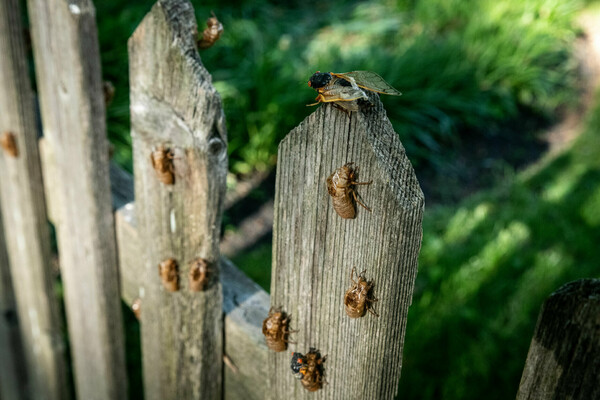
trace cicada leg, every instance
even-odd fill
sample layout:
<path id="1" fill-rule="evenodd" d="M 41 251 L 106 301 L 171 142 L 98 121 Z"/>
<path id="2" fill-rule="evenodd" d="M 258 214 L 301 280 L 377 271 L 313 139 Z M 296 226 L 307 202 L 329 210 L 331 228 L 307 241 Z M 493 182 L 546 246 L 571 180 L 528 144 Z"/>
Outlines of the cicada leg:
<path id="1" fill-rule="evenodd" d="M 379 317 L 379 314 L 372 309 L 372 307 L 367 307 L 367 310 L 376 317 Z"/>
<path id="2" fill-rule="evenodd" d="M 355 267 L 353 267 L 351 271 L 351 280 L 354 286 L 355 285 L 358 283 L 354 280 Z"/>
<path id="3" fill-rule="evenodd" d="M 357 191 L 351 190 L 354 200 L 364 208 L 368 211 L 371 212 L 372 210 L 364 204 L 361 202 L 356 193 L 356 192 Z"/>

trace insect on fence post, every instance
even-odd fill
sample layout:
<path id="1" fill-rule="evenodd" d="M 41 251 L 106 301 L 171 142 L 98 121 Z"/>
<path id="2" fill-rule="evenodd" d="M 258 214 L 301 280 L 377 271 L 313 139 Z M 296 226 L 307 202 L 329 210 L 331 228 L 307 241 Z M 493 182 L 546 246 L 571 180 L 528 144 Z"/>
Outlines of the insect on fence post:
<path id="1" fill-rule="evenodd" d="M 179 286 L 178 267 L 177 262 L 172 257 L 161 262 L 158 266 L 158 271 L 163 285 L 168 291 L 173 292 L 179 290 Z"/>
<path id="2" fill-rule="evenodd" d="M 358 172 L 358 168 L 352 169 L 353 161 L 335 170 L 326 180 L 328 192 L 331 196 L 334 209 L 342 218 L 349 219 L 353 219 L 356 215 L 356 211 L 354 202 L 356 202 L 369 211 L 372 210 L 361 202 L 358 197 L 354 187 L 356 185 L 369 185 L 373 181 L 365 182 L 359 182 L 355 181 Z"/>
<path id="3" fill-rule="evenodd" d="M 323 364 L 326 360 L 327 357 L 321 357 L 319 350 L 311 347 L 306 355 L 296 352 L 292 353 L 291 368 L 293 373 L 296 378 L 301 380 L 301 383 L 306 390 L 313 392 L 322 388 L 323 384 L 327 383 L 324 376 L 324 368 Z"/>
<path id="4" fill-rule="evenodd" d="M 15 158 L 18 157 L 19 154 L 15 135 L 11 132 L 6 131 L 0 137 L 0 145 L 5 151 L 9 155 Z"/>
<path id="5" fill-rule="evenodd" d="M 213 12 L 211 11 L 212 17 L 207 20 L 207 28 L 203 31 L 202 38 L 198 42 L 198 49 L 206 49 L 211 47 L 220 37 L 223 32 L 223 27 L 222 23 L 218 20 Z"/>
<path id="6" fill-rule="evenodd" d="M 367 271 L 360 272 L 357 277 L 358 281 L 354 281 L 355 267 L 352 267 L 351 276 L 352 285 L 346 292 L 344 299 L 345 310 L 348 316 L 352 318 L 359 318 L 365 315 L 366 311 L 368 311 L 377 317 L 379 316 L 372 308 L 372 303 L 376 302 L 379 300 L 373 296 L 372 291 L 374 285 L 371 281 L 367 281 L 363 274 Z"/>
<path id="7" fill-rule="evenodd" d="M 172 185 L 174 182 L 174 171 L 175 171 L 173 162 L 174 156 L 172 149 L 168 148 L 161 144 L 156 149 L 152 151 L 150 159 L 153 167 L 156 173 L 159 180 L 163 183 L 167 185 Z"/>
<path id="8" fill-rule="evenodd" d="M 372 105 L 364 90 L 389 95 L 401 96 L 401 92 L 394 88 L 389 84 L 379 75 L 370 71 L 353 71 L 345 73 L 322 72 L 318 71 L 308 80 L 308 85 L 317 91 L 316 103 L 310 104 L 308 106 L 316 105 L 320 103 L 326 103 L 330 102 L 346 111 L 359 111 L 361 104 Z"/>
<path id="9" fill-rule="evenodd" d="M 135 299 L 131 306 L 131 309 L 135 316 L 138 321 L 141 319 L 141 300 L 142 299 L 138 298 L 136 299 Z"/>
<path id="10" fill-rule="evenodd" d="M 203 291 L 207 285 L 209 281 L 209 274 L 211 270 L 209 267 L 210 265 L 208 261 L 201 258 L 197 258 L 191 262 L 189 273 L 189 278 L 190 290 L 196 292 Z"/>
<path id="11" fill-rule="evenodd" d="M 287 344 L 291 342 L 289 339 L 289 333 L 297 332 L 289 329 L 290 316 L 279 307 L 277 308 L 271 307 L 268 314 L 267 318 L 263 321 L 262 330 L 264 336 L 268 347 L 272 350 L 278 352 L 285 351 L 287 348 Z"/>

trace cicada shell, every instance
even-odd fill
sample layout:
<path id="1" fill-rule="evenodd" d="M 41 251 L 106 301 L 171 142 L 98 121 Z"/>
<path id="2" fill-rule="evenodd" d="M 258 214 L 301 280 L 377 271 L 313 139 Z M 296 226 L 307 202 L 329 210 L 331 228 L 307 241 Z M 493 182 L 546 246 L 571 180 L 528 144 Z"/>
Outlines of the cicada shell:
<path id="1" fill-rule="evenodd" d="M 351 162 L 335 170 L 326 180 L 328 191 L 332 199 L 334 209 L 342 218 L 353 219 L 356 215 L 356 211 L 354 202 L 358 203 L 367 210 L 372 211 L 368 207 L 361 202 L 358 197 L 354 187 L 356 185 L 369 185 L 373 181 L 365 182 L 360 182 L 354 181 L 358 172 L 358 168 L 354 169 L 352 167 L 353 163 Z"/>
<path id="2" fill-rule="evenodd" d="M 102 86 L 105 104 L 105 106 L 109 106 L 112 102 L 114 98 L 116 90 L 114 86 L 111 81 L 103 81 L 103 85 Z"/>
<path id="3" fill-rule="evenodd" d="M 271 350 L 278 352 L 285 351 L 289 342 L 289 334 L 295 332 L 289 329 L 289 325 L 290 317 L 285 312 L 281 311 L 281 308 L 272 308 L 269 311 L 268 317 L 263 321 L 262 332 L 265 337 L 267 345 Z"/>
<path id="4" fill-rule="evenodd" d="M 141 319 L 141 300 L 142 299 L 138 298 L 132 303 L 131 307 L 131 311 L 132 310 L 135 316 L 138 321 Z"/>
<path id="5" fill-rule="evenodd" d="M 214 13 L 212 13 L 212 17 L 207 20 L 207 28 L 203 32 L 203 37 L 198 41 L 198 45 L 199 49 L 206 49 L 212 46 L 220 37 L 224 30 L 222 24 L 216 17 Z"/>
<path id="6" fill-rule="evenodd" d="M 11 156 L 16 158 L 19 154 L 15 135 L 11 132 L 6 131 L 0 137 L 0 144 L 6 153 Z"/>
<path id="7" fill-rule="evenodd" d="M 173 151 L 163 145 L 159 145 L 157 149 L 152 151 L 150 159 L 151 159 L 152 165 L 156 173 L 159 180 L 163 183 L 167 185 L 172 185 L 174 182 L 174 166 L 173 162 L 174 156 Z"/>
<path id="8" fill-rule="evenodd" d="M 326 383 L 324 376 L 324 369 L 323 364 L 326 360 L 326 357 L 322 357 L 319 351 L 314 348 L 310 348 L 308 353 L 304 355 L 300 353 L 292 353 L 291 368 L 295 376 L 300 379 L 302 384 L 305 389 L 311 392 L 317 391 L 319 389 Z"/>
<path id="9" fill-rule="evenodd" d="M 358 111 L 360 102 L 370 103 L 369 99 L 364 90 L 390 95 L 394 95 L 398 96 L 402 94 L 386 82 L 382 77 L 375 73 L 370 71 L 353 71 L 345 73 L 322 72 L 318 71 L 308 80 L 308 86 L 318 91 L 315 103 L 309 105 L 313 105 L 330 102 L 347 111 Z"/>
<path id="10" fill-rule="evenodd" d="M 163 261 L 158 265 L 158 269 L 159 275 L 166 290 L 173 292 L 179 290 L 179 286 L 178 267 L 177 263 L 174 258 L 170 258 Z"/>
<path id="11" fill-rule="evenodd" d="M 209 281 L 210 264 L 206 259 L 198 258 L 192 261 L 189 272 L 189 276 L 190 290 L 196 292 L 203 291 Z"/>
<path id="12" fill-rule="evenodd" d="M 344 299 L 345 310 L 348 316 L 352 318 L 359 318 L 365 315 L 367 310 L 377 317 L 378 315 L 372 308 L 372 303 L 373 303 L 379 300 L 373 296 L 372 291 L 374 284 L 366 280 L 364 276 L 364 271 L 357 276 L 357 281 L 354 280 L 355 268 L 353 268 L 351 272 L 351 277 L 352 285 L 346 292 Z"/>

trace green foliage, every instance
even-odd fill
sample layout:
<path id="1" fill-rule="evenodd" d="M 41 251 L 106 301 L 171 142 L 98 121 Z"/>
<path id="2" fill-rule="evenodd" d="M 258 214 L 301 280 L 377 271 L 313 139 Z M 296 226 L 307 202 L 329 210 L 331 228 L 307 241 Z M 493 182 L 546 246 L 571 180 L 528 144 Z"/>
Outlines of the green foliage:
<path id="1" fill-rule="evenodd" d="M 233 263 L 238 266 L 242 266 L 241 268 L 251 279 L 262 287 L 265 291 L 270 292 L 270 284 L 271 277 L 270 273 L 271 269 L 271 264 L 272 246 L 270 242 L 263 242 L 256 246 L 246 253 L 238 255 L 232 259 Z"/>
<path id="2" fill-rule="evenodd" d="M 342 72 L 361 69 L 375 71 L 404 93 L 400 98 L 385 98 L 389 116 L 414 163 L 439 162 L 448 146 L 461 140 L 461 132 L 496 135 L 504 125 L 518 119 L 525 111 L 551 117 L 556 108 L 572 100 L 575 68 L 570 49 L 577 32 L 572 25 L 572 16 L 579 4 L 577 0 L 510 0 L 504 1 L 484 0 L 378 1 L 362 2 L 346 0 L 331 4 L 324 2 L 299 2 L 282 6 L 267 2 L 198 3 L 196 10 L 200 32 L 213 9 L 225 27 L 224 34 L 214 47 L 201 52 L 202 60 L 213 75 L 215 85 L 223 99 L 228 123 L 230 163 L 233 173 L 243 173 L 269 169 L 275 164 L 278 142 L 313 109 L 305 107 L 316 95 L 305 83 L 315 70 Z M 128 107 L 126 40 L 153 3 L 148 0 L 125 6 L 115 0 L 97 3 L 104 75 L 118 87 L 115 100 L 108 109 L 109 135 L 115 145 L 117 161 L 131 168 Z"/>
<path id="3" fill-rule="evenodd" d="M 588 122 L 588 128 L 571 150 L 545 162 L 541 167 L 517 176 L 514 181 L 492 191 L 485 192 L 454 207 L 438 208 L 427 214 L 424 221 L 424 235 L 414 299 L 409 315 L 400 392 L 402 399 L 503 399 L 515 396 L 538 313 L 542 303 L 550 293 L 569 281 L 586 277 L 600 278 L 600 257 L 595 249 L 600 239 L 600 164 L 597 155 L 600 151 L 600 96 Z"/>
<path id="4" fill-rule="evenodd" d="M 479 194 L 455 206 L 441 206 L 426 210 L 423 230 L 424 234 L 413 303 L 409 310 L 399 399 L 505 399 L 515 397 L 541 304 L 554 291 L 567 282 L 581 278 L 600 278 L 600 256 L 596 248 L 600 239 L 600 92 L 594 109 L 590 114 L 586 130 L 571 149 L 554 158 L 549 158 L 537 167 L 516 175 L 500 187 Z M 250 253 L 237 256 L 234 262 L 268 290 L 271 259 L 270 245 L 261 245 Z"/>

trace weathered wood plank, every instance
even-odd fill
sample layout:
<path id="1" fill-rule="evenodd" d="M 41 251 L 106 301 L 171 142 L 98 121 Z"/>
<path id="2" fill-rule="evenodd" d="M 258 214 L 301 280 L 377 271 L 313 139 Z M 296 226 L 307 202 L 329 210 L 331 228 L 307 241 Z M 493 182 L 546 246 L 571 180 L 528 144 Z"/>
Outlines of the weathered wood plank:
<path id="1" fill-rule="evenodd" d="M 229 400 L 243 400 L 254 399 L 261 400 L 267 398 L 267 387 L 264 383 L 267 375 L 267 349 L 262 332 L 262 323 L 268 311 L 270 302 L 269 295 L 228 260 L 222 257 L 220 260 L 221 270 L 220 278 L 223 289 L 224 336 L 224 351 L 234 369 L 226 364 L 224 368 L 224 397 Z M 129 306 L 145 292 L 142 282 L 144 271 L 143 261 L 140 256 L 143 247 L 139 238 L 133 198 L 133 176 L 113 165 L 111 169 L 111 181 L 113 185 L 113 191 L 130 194 L 119 199 L 113 195 L 113 207 L 121 201 L 130 201 L 115 212 L 115 219 L 120 272 L 121 297 Z M 51 154 L 42 151 L 45 180 L 49 180 L 48 174 L 53 170 Z M 142 315 L 147 305 L 143 301 L 140 306 Z M 113 174 L 116 170 L 120 179 L 113 179 Z M 115 182 L 121 182 L 120 188 L 115 188 Z"/>
<path id="2" fill-rule="evenodd" d="M 5 245 L 4 233 L 1 214 L 0 215 L 0 354 L 3 354 L 0 358 L 0 399 L 11 400 L 30 399 L 24 353 L 22 345 L 22 341 L 20 332 L 12 282 L 8 260 L 8 256 Z"/>
<path id="3" fill-rule="evenodd" d="M 424 204 L 423 195 L 404 149 L 386 116 L 385 110 L 376 96 L 371 96 L 375 106 L 369 109 L 349 114 L 328 104 L 320 107 L 289 134 L 279 145 L 276 190 L 271 305 L 279 306 L 292 315 L 291 326 L 300 331 L 291 337 L 298 343 L 290 346 L 292 351 L 307 353 L 312 346 L 328 357 L 324 367 L 327 386 L 315 393 L 308 393 L 290 371 L 290 353 L 270 353 L 268 365 L 270 382 L 269 396 L 273 399 L 303 398 L 335 399 L 381 399 L 394 398 L 400 376 L 401 362 L 407 312 L 411 301 L 422 235 L 421 223 Z M 359 207 L 356 219 L 343 219 L 334 211 L 326 184 L 327 177 L 349 161 L 360 168 L 359 181 L 373 181 L 372 185 L 356 187 L 371 213 Z M 374 294 L 379 300 L 375 305 L 379 319 L 368 313 L 363 318 L 351 319 L 345 314 L 344 295 L 351 285 L 350 276 L 353 266 L 359 271 L 366 270 L 366 278 L 374 282 Z"/>
<path id="4" fill-rule="evenodd" d="M 94 7 L 91 0 L 28 0 L 29 11 L 43 126 L 46 142 L 55 161 L 54 193 L 57 197 L 51 201 L 58 210 L 57 232 L 76 391 L 80 399 L 124 399 L 127 395 L 123 334 L 113 216 L 111 210 L 109 186 L 108 145 L 105 132 L 105 114 Z"/>
<path id="5" fill-rule="evenodd" d="M 225 400 L 262 400 L 267 398 L 266 387 L 268 349 L 262 331 L 262 323 L 269 310 L 269 295 L 261 288 L 238 269 L 227 259 L 221 258 L 221 280 L 223 285 L 224 295 L 225 333 L 225 353 L 233 366 L 226 365 L 224 377 L 225 381 Z"/>
<path id="6" fill-rule="evenodd" d="M 224 338 L 224 355 L 229 358 L 233 367 L 226 364 L 224 368 L 224 398 L 230 400 L 265 399 L 267 388 L 264 384 L 267 371 L 267 349 L 262 332 L 262 323 L 269 309 L 269 295 L 223 256 L 220 260 L 220 279 L 223 290 Z M 138 233 L 135 216 L 135 203 L 129 203 L 116 212 L 116 222 L 122 287 L 121 291 L 123 300 L 130 305 L 144 294 L 145 290 L 141 280 L 144 275 L 144 266 L 139 256 L 142 247 Z M 145 301 L 140 303 L 142 316 L 148 306 Z"/>
<path id="7" fill-rule="evenodd" d="M 30 383 L 30 397 L 37 399 L 64 399 L 69 397 L 65 353 L 59 310 L 59 304 L 53 290 L 54 279 L 50 264 L 50 238 L 46 215 L 40 163 L 37 146 L 37 133 L 34 109 L 34 98 L 28 73 L 19 0 L 7 0 L 0 3 L 0 95 L 0 135 L 13 137 L 16 151 L 10 151 L 6 148 L 0 150 L 0 168 L 2 175 L 0 186 L 3 218 L 6 230 L 6 238 L 11 268 L 10 275 L 3 275 L 2 292 L 8 296 L 11 275 L 17 303 L 18 317 L 10 312 L 10 302 L 5 304 L 9 308 L 3 316 L 3 326 L 8 329 L 18 318 L 22 334 L 23 346 Z M 19 384 L 20 379 L 7 384 Z M 1 358 L 6 358 L 3 351 Z"/>
<path id="8" fill-rule="evenodd" d="M 551 295 L 543 304 L 528 354 L 517 396 L 517 400 L 568 399 L 577 400 L 596 399 L 600 397 L 600 279 L 583 279 L 565 285 Z"/>
<path id="9" fill-rule="evenodd" d="M 219 279 L 219 237 L 227 167 L 227 141 L 224 117 L 220 97 L 212 85 L 212 79 L 202 64 L 195 47 L 196 23 L 192 6 L 185 0 L 162 0 L 157 2 L 129 40 L 131 113 L 137 222 L 140 242 L 145 244 L 140 256 L 143 260 L 144 268 L 141 322 L 145 394 L 147 399 L 171 399 L 192 398 L 215 399 L 221 397 L 223 346 L 222 288 Z M 200 258 L 210 262 L 209 284 L 203 291 L 191 292 L 189 273 L 193 261 Z M 157 270 L 158 264 L 172 258 L 178 265 L 179 289 L 173 292 L 174 284 L 163 286 Z M 152 153 L 161 148 L 168 151 L 161 160 L 170 164 L 159 175 L 153 167 L 160 159 L 151 162 Z M 164 177 L 173 171 L 174 183 Z"/>

